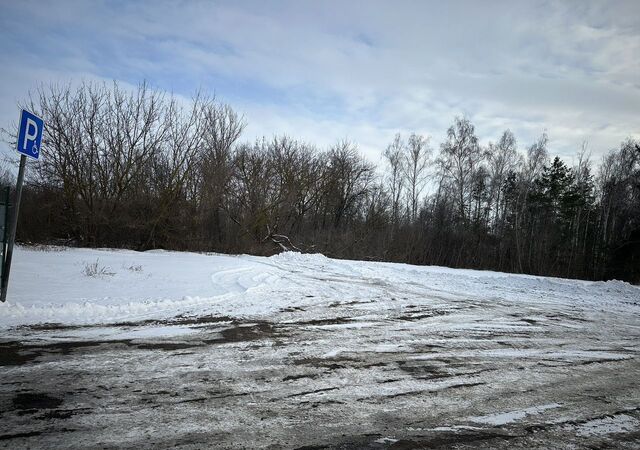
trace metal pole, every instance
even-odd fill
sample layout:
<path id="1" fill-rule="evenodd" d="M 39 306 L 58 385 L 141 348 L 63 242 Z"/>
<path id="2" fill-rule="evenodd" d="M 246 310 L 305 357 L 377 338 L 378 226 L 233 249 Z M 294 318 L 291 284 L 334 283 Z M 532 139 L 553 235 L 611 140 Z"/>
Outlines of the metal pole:
<path id="1" fill-rule="evenodd" d="M 18 217 L 20 203 L 22 191 L 26 161 L 26 156 L 22 155 L 20 161 L 16 191 L 16 196 L 14 204 L 14 210 L 11 219 L 9 234 L 9 238 L 5 263 L 2 280 L 0 296 L 0 301 L 5 302 L 7 293 L 9 276 L 10 272 L 13 249 L 15 239 Z"/>

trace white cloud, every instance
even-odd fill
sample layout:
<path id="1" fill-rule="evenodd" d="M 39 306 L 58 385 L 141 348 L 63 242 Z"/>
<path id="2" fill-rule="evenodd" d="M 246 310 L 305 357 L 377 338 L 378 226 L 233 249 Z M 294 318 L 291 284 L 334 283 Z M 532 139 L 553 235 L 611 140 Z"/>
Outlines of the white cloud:
<path id="1" fill-rule="evenodd" d="M 637 19 L 640 14 L 639 2 L 450 2 L 186 2 L 176 6 L 172 1 L 114 3 L 110 2 L 67 2 L 46 4 L 25 2 L 6 10 L 10 14 L 30 14 L 49 48 L 27 56 L 16 51 L 13 37 L 3 33 L 1 46 L 7 49 L 0 61 L 13 68 L 3 72 L 0 93 L 0 121 L 16 115 L 13 104 L 40 80 L 75 78 L 121 79 L 133 83 L 146 77 L 151 83 L 187 96 L 199 87 L 212 90 L 247 116 L 249 124 L 245 138 L 286 133 L 325 146 L 345 136 L 360 143 L 360 147 L 374 162 L 396 131 L 433 135 L 432 145 L 437 146 L 456 114 L 465 114 L 473 121 L 483 142 L 494 139 L 507 127 L 516 133 L 522 149 L 546 129 L 551 139 L 551 151 L 568 158 L 587 139 L 596 157 L 628 136 L 640 137 L 640 31 Z M 33 60 L 39 60 L 41 69 L 33 70 Z"/>

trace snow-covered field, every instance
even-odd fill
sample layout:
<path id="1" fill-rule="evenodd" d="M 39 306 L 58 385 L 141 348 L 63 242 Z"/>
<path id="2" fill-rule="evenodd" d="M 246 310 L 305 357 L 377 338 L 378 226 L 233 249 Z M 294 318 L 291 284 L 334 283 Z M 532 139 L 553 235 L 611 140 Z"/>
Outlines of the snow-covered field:
<path id="1" fill-rule="evenodd" d="M 621 282 L 589 282 L 478 271 L 329 259 L 323 256 L 286 253 L 269 258 L 185 253 L 74 249 L 16 249 L 8 302 L 0 305 L 0 447 L 13 448 L 269 447 L 402 448 L 473 446 L 503 448 L 614 446 L 624 448 L 640 448 L 640 288 Z"/>

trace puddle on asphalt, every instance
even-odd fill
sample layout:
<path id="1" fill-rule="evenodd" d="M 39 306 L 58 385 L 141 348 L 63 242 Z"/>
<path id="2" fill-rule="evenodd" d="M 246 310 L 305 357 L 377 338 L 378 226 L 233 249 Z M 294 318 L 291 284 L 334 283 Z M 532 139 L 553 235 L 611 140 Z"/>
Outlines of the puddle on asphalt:
<path id="1" fill-rule="evenodd" d="M 12 402 L 15 409 L 22 411 L 35 411 L 45 409 L 55 409 L 63 403 L 63 400 L 43 393 L 19 393 L 14 397 Z"/>
<path id="2" fill-rule="evenodd" d="M 259 322 L 241 323 L 225 316 L 207 316 L 197 319 L 189 318 L 171 322 L 175 325 L 180 324 L 183 329 L 185 324 L 200 325 L 218 324 L 214 329 L 207 327 L 193 327 L 193 333 L 201 332 L 199 336 L 191 336 L 187 342 L 178 336 L 168 336 L 145 334 L 146 328 L 140 328 L 140 324 L 123 326 L 117 329 L 113 339 L 109 339 L 109 333 L 96 339 L 91 339 L 91 333 L 99 332 L 100 327 L 94 326 L 81 327 L 75 326 L 68 327 L 57 324 L 38 325 L 36 330 L 52 332 L 46 341 L 25 342 L 17 341 L 0 342 L 0 366 L 20 366 L 48 356 L 64 356 L 81 353 L 97 353 L 118 349 L 174 351 L 220 344 L 246 342 L 267 339 L 275 339 L 279 334 L 275 326 L 268 322 Z M 77 330 L 90 329 L 90 334 L 84 338 Z M 57 334 L 72 331 L 75 336 L 71 337 Z M 117 338 L 118 335 L 130 337 L 126 339 Z M 102 328 L 114 329 L 113 324 Z M 228 327 L 222 324 L 227 322 L 232 322 Z M 162 326 L 170 326 L 163 322 Z"/>

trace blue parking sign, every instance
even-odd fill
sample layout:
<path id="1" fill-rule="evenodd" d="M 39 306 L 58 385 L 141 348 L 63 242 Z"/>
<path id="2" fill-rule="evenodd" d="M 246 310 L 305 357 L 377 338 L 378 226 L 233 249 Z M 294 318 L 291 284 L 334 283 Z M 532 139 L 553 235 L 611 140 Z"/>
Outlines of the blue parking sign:
<path id="1" fill-rule="evenodd" d="M 42 138 L 44 129 L 44 120 L 26 110 L 22 110 L 18 137 L 17 150 L 20 153 L 24 155 L 35 159 L 39 159 Z"/>

